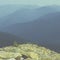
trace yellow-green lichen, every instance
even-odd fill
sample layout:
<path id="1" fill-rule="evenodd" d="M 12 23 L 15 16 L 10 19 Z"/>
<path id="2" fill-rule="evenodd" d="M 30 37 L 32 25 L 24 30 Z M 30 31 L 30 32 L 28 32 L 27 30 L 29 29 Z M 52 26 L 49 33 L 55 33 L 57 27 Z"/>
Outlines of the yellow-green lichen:
<path id="1" fill-rule="evenodd" d="M 11 60 L 13 58 L 16 60 L 16 59 L 18 56 L 20 60 L 22 59 L 20 58 L 25 58 L 21 56 L 23 55 L 27 56 L 26 60 L 60 60 L 60 54 L 45 48 L 34 44 L 20 44 L 16 46 L 9 46 L 1 48 L 0 49 L 0 60 L 9 60 L 10 59 Z"/>

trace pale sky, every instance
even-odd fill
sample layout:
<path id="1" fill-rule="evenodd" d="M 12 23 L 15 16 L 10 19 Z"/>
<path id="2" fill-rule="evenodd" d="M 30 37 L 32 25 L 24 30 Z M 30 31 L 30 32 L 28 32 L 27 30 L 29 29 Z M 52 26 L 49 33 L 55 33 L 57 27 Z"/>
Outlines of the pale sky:
<path id="1" fill-rule="evenodd" d="M 32 5 L 37 5 L 41 6 L 50 5 L 60 5 L 60 0 L 0 0 L 0 5 L 7 4 L 19 4 Z"/>

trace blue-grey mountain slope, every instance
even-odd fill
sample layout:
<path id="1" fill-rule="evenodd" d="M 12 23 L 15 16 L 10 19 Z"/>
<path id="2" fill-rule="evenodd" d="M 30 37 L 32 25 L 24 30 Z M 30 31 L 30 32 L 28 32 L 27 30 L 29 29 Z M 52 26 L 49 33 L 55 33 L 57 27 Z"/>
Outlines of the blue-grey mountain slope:
<path id="1" fill-rule="evenodd" d="M 2 47 L 12 45 L 14 44 L 14 42 L 20 43 L 24 43 L 25 41 L 25 39 L 21 37 L 18 37 L 12 34 L 1 32 L 0 33 L 0 47 Z"/>
<path id="2" fill-rule="evenodd" d="M 0 5 L 0 19 L 2 17 L 3 19 L 3 17 L 8 15 L 14 12 L 19 9 L 19 6 L 17 5 Z"/>
<path id="3" fill-rule="evenodd" d="M 27 39 L 32 40 L 32 41 L 47 47 L 53 49 L 57 51 L 60 51 L 60 12 L 58 12 L 54 13 L 48 14 L 32 22 L 26 23 L 21 23 L 13 24 L 13 25 L 2 30 L 2 31 L 5 30 L 3 31 L 8 32 L 14 34 L 18 36 L 22 36 Z"/>
<path id="4" fill-rule="evenodd" d="M 21 8 L 15 12 L 7 16 L 5 16 L 5 17 L 0 19 L 2 22 L 0 22 L 0 26 L 4 27 L 9 26 L 12 24 L 21 23 L 23 23 L 35 20 L 36 19 L 40 18 L 40 17 L 50 13 L 57 12 L 59 12 L 60 11 L 60 7 L 58 6 L 50 6 L 42 7 L 33 9 L 30 7 L 26 7 L 25 5 L 25 8 Z"/>

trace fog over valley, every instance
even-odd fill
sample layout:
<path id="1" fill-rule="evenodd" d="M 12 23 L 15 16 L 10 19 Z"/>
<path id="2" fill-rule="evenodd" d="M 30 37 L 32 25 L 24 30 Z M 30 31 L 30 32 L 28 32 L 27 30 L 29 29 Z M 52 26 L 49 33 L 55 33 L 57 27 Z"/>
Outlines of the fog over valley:
<path id="1" fill-rule="evenodd" d="M 0 47 L 3 47 L 5 44 L 5 46 L 10 45 L 12 45 L 15 41 L 19 43 L 35 43 L 37 44 L 45 47 L 55 51 L 58 52 L 60 52 L 60 5 L 47 5 L 43 6 L 45 5 L 42 6 L 34 4 L 35 5 L 29 4 L 30 5 L 26 4 L 27 5 L 23 4 L 25 5 L 21 4 L 17 4 L 18 3 L 14 4 L 6 4 L 0 5 Z"/>

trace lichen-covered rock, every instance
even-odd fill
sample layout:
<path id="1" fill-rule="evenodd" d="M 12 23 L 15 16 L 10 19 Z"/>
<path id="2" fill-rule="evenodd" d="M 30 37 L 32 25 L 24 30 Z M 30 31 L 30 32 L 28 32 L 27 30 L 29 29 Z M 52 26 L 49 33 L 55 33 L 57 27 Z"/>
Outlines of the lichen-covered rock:
<path id="1" fill-rule="evenodd" d="M 0 51 L 0 58 L 6 59 L 9 58 L 14 58 L 18 56 L 21 56 L 21 54 L 19 53 L 8 52 L 4 51 Z"/>
<path id="2" fill-rule="evenodd" d="M 60 60 L 60 54 L 58 53 L 45 48 L 34 44 L 19 44 L 21 45 L 13 46 L 9 46 L 1 48 L 0 49 L 0 60 L 21 60 L 21 59 L 24 60 Z M 26 57 L 26 58 L 25 59 L 25 57 Z M 22 59 L 22 58 L 23 58 L 24 59 Z"/>
<path id="3" fill-rule="evenodd" d="M 14 58 L 9 58 L 11 59 L 7 59 L 10 60 L 17 60 Z"/>

